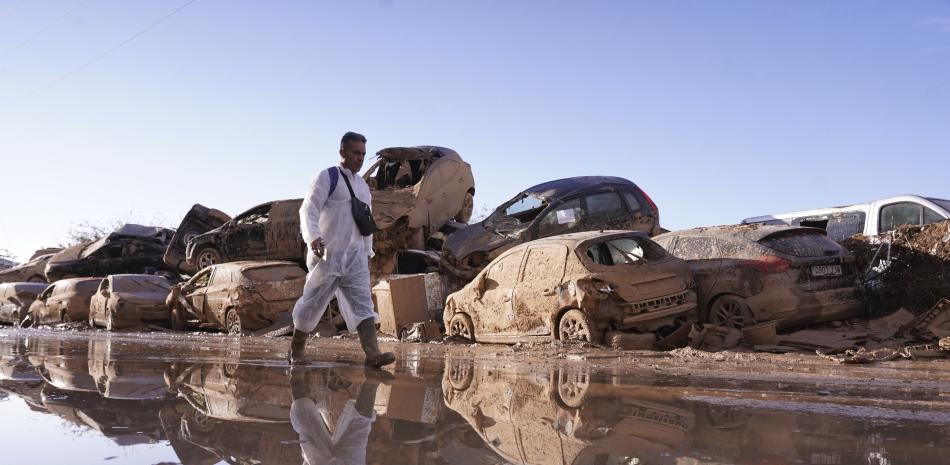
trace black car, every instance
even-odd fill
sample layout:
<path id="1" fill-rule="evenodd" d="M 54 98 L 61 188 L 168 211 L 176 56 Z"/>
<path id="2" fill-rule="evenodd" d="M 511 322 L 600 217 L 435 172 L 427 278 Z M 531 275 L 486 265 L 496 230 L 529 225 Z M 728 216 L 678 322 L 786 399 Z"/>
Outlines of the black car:
<path id="1" fill-rule="evenodd" d="M 442 249 L 441 264 L 445 272 L 462 280 L 468 281 L 503 251 L 521 243 L 549 236 L 592 230 L 632 230 L 644 232 L 652 236 L 661 233 L 658 210 L 651 198 L 635 184 L 625 178 L 602 176 L 587 176 L 562 179 L 548 182 L 529 188 L 503 204 L 484 220 L 464 228 L 448 236 Z"/>
<path id="2" fill-rule="evenodd" d="M 163 257 L 174 231 L 166 228 L 127 224 L 98 240 L 75 245 L 53 255 L 47 263 L 45 273 L 47 280 L 53 282 L 66 278 L 81 277 L 96 277 L 114 274 L 153 274 L 167 269 Z"/>

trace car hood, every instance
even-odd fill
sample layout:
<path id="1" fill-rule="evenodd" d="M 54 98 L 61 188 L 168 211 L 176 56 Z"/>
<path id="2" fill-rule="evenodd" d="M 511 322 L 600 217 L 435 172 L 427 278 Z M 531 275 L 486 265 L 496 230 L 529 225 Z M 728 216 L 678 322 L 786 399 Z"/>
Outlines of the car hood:
<path id="1" fill-rule="evenodd" d="M 459 260 L 461 260 L 475 252 L 488 252 L 493 251 L 507 245 L 512 245 L 518 242 L 518 239 L 496 234 L 485 227 L 483 222 L 470 225 L 455 232 L 448 237 L 443 247 L 444 251 Z"/>

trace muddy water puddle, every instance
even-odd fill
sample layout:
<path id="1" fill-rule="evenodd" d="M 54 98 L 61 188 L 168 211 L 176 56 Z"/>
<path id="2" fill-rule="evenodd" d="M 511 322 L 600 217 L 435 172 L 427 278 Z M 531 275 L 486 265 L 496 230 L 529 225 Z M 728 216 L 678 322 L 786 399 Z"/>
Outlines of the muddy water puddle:
<path id="1" fill-rule="evenodd" d="M 757 377 L 743 380 L 645 369 L 612 369 L 609 363 L 494 361 L 448 350 L 427 353 L 401 349 L 398 365 L 386 372 L 365 369 L 356 362 L 352 350 L 314 351 L 314 363 L 291 370 L 281 358 L 287 342 L 223 337 L 170 339 L 159 336 L 111 335 L 99 332 L 68 334 L 28 331 L 0 331 L 0 434 L 4 463 L 137 464 L 327 464 L 666 464 L 946 464 L 950 458 L 950 389 L 945 382 L 909 383 L 896 376 L 861 377 L 824 386 L 811 379 Z"/>

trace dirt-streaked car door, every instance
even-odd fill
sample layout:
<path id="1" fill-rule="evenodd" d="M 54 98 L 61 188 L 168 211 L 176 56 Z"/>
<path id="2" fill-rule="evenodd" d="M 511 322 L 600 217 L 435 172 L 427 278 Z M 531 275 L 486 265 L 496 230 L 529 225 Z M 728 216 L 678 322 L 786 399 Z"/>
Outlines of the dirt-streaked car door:
<path id="1" fill-rule="evenodd" d="M 233 290 L 232 277 L 232 269 L 225 267 L 215 267 L 210 276 L 210 283 L 207 288 L 204 313 L 207 321 L 224 325 L 224 314 L 225 310 L 228 306 L 233 304 L 232 297 Z"/>
<path id="2" fill-rule="evenodd" d="M 565 245 L 530 246 L 513 297 L 514 318 L 519 321 L 520 333 L 527 336 L 543 335 L 552 334 L 551 321 L 551 315 L 558 310 L 559 302 L 556 288 L 563 280 L 568 249 Z"/>
<path id="3" fill-rule="evenodd" d="M 205 311 L 206 294 L 211 274 L 215 267 L 213 266 L 204 269 L 194 276 L 188 284 L 193 288 L 187 292 L 183 293 L 185 298 L 191 305 L 194 312 L 201 316 L 202 320 L 207 321 L 207 317 Z"/>
<path id="4" fill-rule="evenodd" d="M 486 272 L 484 288 L 482 293 L 481 304 L 478 315 L 473 318 L 477 334 L 488 336 L 515 336 L 519 334 L 516 325 L 517 321 L 512 303 L 513 292 L 516 285 L 524 255 L 524 249 L 518 249 L 493 263 Z"/>

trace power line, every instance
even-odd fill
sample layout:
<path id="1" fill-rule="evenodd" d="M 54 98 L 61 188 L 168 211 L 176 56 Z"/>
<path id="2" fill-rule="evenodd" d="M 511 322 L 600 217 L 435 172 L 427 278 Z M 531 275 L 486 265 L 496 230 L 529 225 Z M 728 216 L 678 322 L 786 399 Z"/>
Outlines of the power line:
<path id="1" fill-rule="evenodd" d="M 66 12 L 53 21 L 46 24 L 26 39 L 0 53 L 0 59 L 6 58 L 7 56 L 26 45 L 47 31 L 53 26 L 62 21 L 78 9 L 83 5 L 89 1 L 87 0 L 81 0 Z"/>
<path id="2" fill-rule="evenodd" d="M 30 95 L 34 95 L 58 84 L 95 63 L 120 49 L 161 24 L 196 1 L 197 0 L 189 0 L 172 11 L 131 36 L 123 41 L 83 64 L 58 78 L 53 80 L 48 83 L 37 88 L 30 92 Z"/>

